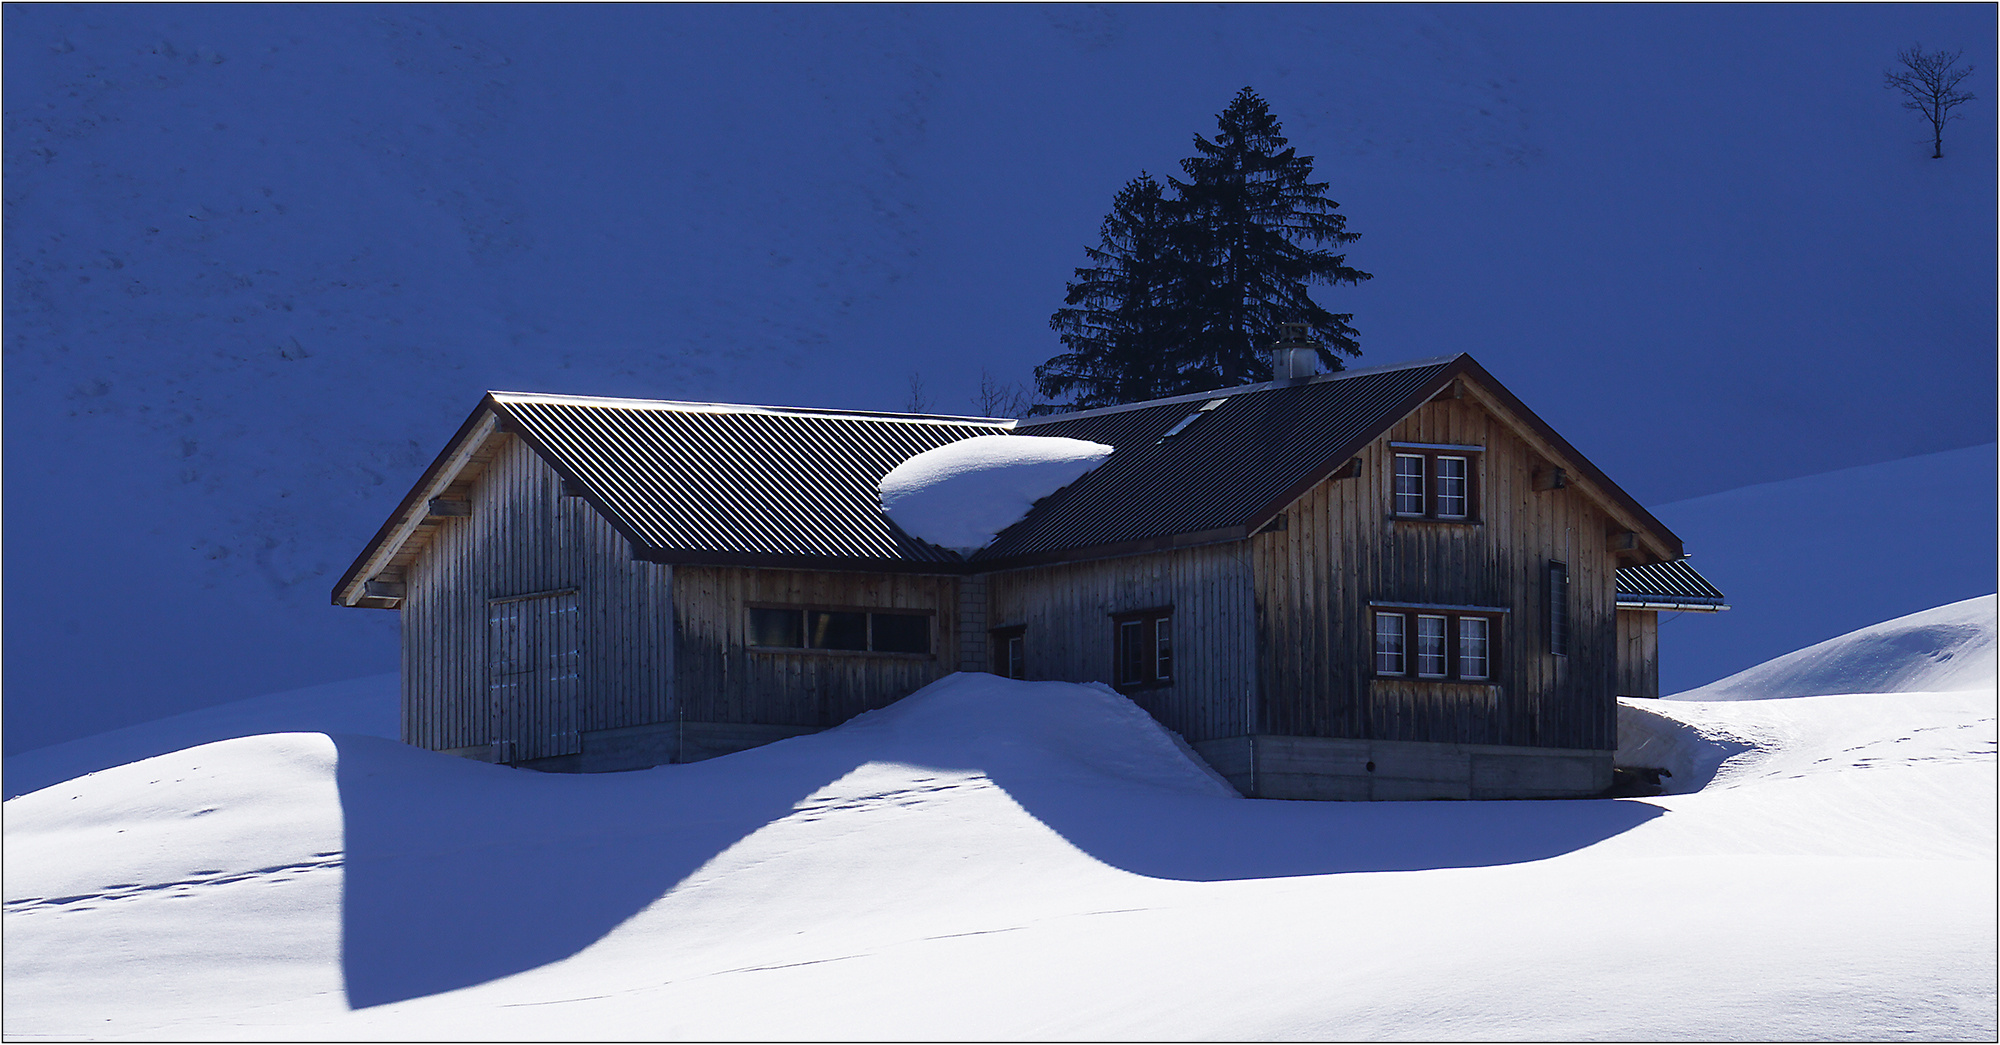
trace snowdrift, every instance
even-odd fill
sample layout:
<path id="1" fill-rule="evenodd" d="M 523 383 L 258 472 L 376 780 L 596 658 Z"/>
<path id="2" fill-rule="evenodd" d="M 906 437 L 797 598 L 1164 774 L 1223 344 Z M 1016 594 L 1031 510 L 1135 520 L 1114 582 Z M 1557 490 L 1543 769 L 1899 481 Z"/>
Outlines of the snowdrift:
<path id="1" fill-rule="evenodd" d="M 1859 630 L 1793 652 L 1701 687 L 1668 697 L 1675 700 L 1737 700 L 1836 694 L 1950 691 L 1994 686 L 1996 597 L 1987 595 L 1904 616 Z"/>
<path id="2" fill-rule="evenodd" d="M 1244 801 L 1140 708 L 1108 688 L 959 674 L 835 729 L 704 762 L 598 776 L 546 775 L 454 759 L 373 737 L 294 732 L 226 740 L 107 769 L 6 802 L 6 1035 L 174 1039 L 871 1038 L 1983 1039 L 1994 1035 L 1994 698 L 1991 690 L 1724 701 L 1631 701 L 1620 721 L 1686 792 L 1648 799 L 1551 802 L 1319 803 Z"/>
<path id="3" fill-rule="evenodd" d="M 999 435 L 974 437 L 915 454 L 884 475 L 878 486 L 882 508 L 902 530 L 921 540 L 968 556 L 984 548 L 1003 530 L 1024 518 L 1034 503 L 1067 486 L 1099 465 L 1115 451 L 1109 445 L 1066 437 Z"/>
<path id="4" fill-rule="evenodd" d="M 131 726 L 76 740 L 7 756 L 0 767 L 4 772 L 4 794 L 9 799 L 85 774 L 213 742 L 270 733 L 301 732 L 342 733 L 399 739 L 399 676 L 392 673 L 327 684 L 227 703 Z"/>

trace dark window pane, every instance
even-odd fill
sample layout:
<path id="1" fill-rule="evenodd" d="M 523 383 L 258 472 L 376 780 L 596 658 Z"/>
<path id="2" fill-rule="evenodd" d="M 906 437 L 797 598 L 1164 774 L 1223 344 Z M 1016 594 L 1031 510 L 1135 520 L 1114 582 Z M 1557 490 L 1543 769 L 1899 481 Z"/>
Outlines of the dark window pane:
<path id="1" fill-rule="evenodd" d="M 1550 562 L 1548 566 L 1548 633 L 1550 654 L 1567 655 L 1569 651 L 1569 575 L 1566 563 Z"/>
<path id="2" fill-rule="evenodd" d="M 757 646 L 798 648 L 804 646 L 801 616 L 801 611 L 782 609 L 751 609 L 750 614 L 750 645 Z"/>
<path id="3" fill-rule="evenodd" d="M 1008 677 L 1016 679 L 1025 679 L 1025 642 L 1024 635 L 1015 634 L 1006 639 L 1006 663 L 1005 673 Z"/>
<path id="4" fill-rule="evenodd" d="M 917 653 L 930 653 L 930 617 L 923 614 L 891 614 L 877 613 L 872 615 L 873 649 L 882 652 Z"/>
<path id="5" fill-rule="evenodd" d="M 839 650 L 867 650 L 867 614 L 860 612 L 826 611 L 808 611 L 808 646 L 812 648 Z"/>
<path id="6" fill-rule="evenodd" d="M 1118 680 L 1120 684 L 1134 684 L 1144 681 L 1143 669 L 1146 652 L 1141 621 L 1121 621 L 1117 627 Z"/>
<path id="7" fill-rule="evenodd" d="M 1155 678 L 1161 681 L 1172 680 L 1172 643 L 1171 616 L 1157 619 L 1155 669 Z"/>

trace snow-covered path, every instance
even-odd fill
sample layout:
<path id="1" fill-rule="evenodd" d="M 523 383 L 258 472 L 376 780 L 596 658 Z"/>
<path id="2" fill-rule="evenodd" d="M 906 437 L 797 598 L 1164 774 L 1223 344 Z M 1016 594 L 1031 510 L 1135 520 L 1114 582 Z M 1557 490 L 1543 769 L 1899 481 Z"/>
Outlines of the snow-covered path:
<path id="1" fill-rule="evenodd" d="M 838 729 L 707 762 L 610 776 L 550 776 L 460 761 L 370 737 L 293 732 L 225 741 L 107 770 L 7 802 L 6 1032 L 10 1038 L 816 1038 L 1990 1039 L 1994 1033 L 1994 692 L 1982 690 L 1715 702 L 1635 702 L 1670 756 L 1721 764 L 1700 791 L 1648 799 L 1551 802 L 1322 804 L 1237 799 L 1134 706 L 1100 688 L 961 675 Z"/>

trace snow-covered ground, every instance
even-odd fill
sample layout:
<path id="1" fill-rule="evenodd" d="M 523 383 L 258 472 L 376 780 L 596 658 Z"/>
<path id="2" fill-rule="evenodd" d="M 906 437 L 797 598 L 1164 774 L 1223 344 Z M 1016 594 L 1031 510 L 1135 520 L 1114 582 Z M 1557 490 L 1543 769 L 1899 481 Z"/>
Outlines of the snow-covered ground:
<path id="1" fill-rule="evenodd" d="M 1976 689 L 1780 698 L 1785 678 L 1765 673 L 1773 700 L 1627 702 L 1628 762 L 1673 769 L 1668 796 L 1617 801 L 1348 804 L 1238 799 L 1135 706 L 1103 688 L 958 675 L 835 730 L 697 764 L 602 776 L 545 775 L 440 757 L 376 737 L 305 732 L 248 736 L 165 754 L 57 784 L 6 803 L 5 1030 L 9 1038 L 633 1038 L 1988 1039 L 1995 1035 L 1995 697 L 1990 673 Z M 1814 664 L 1932 653 L 1884 643 L 1870 629 L 1815 654 Z"/>

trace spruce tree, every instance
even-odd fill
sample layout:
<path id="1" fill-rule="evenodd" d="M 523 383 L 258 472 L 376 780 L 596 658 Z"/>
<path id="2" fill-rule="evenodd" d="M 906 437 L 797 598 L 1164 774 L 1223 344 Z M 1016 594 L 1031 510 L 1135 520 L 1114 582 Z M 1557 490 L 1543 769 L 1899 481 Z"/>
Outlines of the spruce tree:
<path id="1" fill-rule="evenodd" d="M 1159 182 L 1145 172 L 1122 187 L 1101 227 L 1100 246 L 1085 249 L 1090 265 L 1076 269 L 1063 306 L 1049 321 L 1067 350 L 1034 371 L 1039 392 L 1050 397 L 1073 396 L 1072 405 L 1083 408 L 1137 401 L 1170 394 L 1177 385 L 1178 351 L 1190 335 L 1183 267 L 1175 252 L 1174 211 Z"/>
<path id="2" fill-rule="evenodd" d="M 1214 140 L 1195 135 L 1196 155 L 1181 162 L 1187 182 L 1169 179 L 1176 192 L 1175 253 L 1184 264 L 1192 335 L 1178 354 L 1179 391 L 1196 391 L 1267 379 L 1272 375 L 1263 350 L 1276 340 L 1282 323 L 1306 322 L 1318 337 L 1322 362 L 1330 371 L 1343 368 L 1338 353 L 1360 355 L 1351 313 L 1331 314 L 1308 295 L 1309 283 L 1356 284 L 1372 277 L 1327 248 L 1354 242 L 1360 235 L 1345 231 L 1345 218 L 1326 194 L 1328 183 L 1311 181 L 1313 157 L 1296 155 L 1262 98 L 1245 86 L 1220 116 Z"/>

